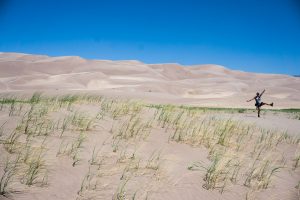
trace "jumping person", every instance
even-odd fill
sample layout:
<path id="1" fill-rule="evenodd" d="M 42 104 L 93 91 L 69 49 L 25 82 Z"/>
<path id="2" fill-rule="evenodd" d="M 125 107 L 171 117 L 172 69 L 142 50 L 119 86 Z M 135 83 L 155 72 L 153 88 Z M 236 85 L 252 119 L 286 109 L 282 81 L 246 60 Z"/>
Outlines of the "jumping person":
<path id="1" fill-rule="evenodd" d="M 266 105 L 273 106 L 273 102 L 270 104 L 262 102 L 261 101 L 261 96 L 264 94 L 265 90 L 264 90 L 260 93 L 257 92 L 255 97 L 249 100 L 246 101 L 249 102 L 253 100 L 255 100 L 256 104 L 255 102 L 256 109 L 258 112 L 258 117 L 260 117 L 260 109 L 261 111 L 260 107 L 264 105 Z"/>

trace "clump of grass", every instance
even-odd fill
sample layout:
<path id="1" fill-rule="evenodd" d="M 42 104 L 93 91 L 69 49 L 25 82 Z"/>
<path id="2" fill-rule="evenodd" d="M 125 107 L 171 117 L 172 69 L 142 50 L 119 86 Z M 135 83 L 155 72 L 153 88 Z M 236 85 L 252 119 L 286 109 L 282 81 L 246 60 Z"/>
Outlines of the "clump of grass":
<path id="1" fill-rule="evenodd" d="M 238 109 L 238 113 L 245 113 L 246 111 L 246 109 Z"/>
<path id="2" fill-rule="evenodd" d="M 36 104 L 40 102 L 41 100 L 42 93 L 40 92 L 34 92 L 30 100 L 28 101 L 32 104 Z"/>
<path id="3" fill-rule="evenodd" d="M 154 151 L 150 156 L 147 161 L 146 168 L 149 169 L 158 170 L 160 166 L 160 164 L 161 160 L 160 162 L 161 151 Z"/>
<path id="4" fill-rule="evenodd" d="M 72 166 L 75 167 L 78 163 L 80 160 L 79 156 L 80 150 L 83 146 L 83 143 L 85 139 L 85 135 L 82 131 L 74 141 L 73 141 L 71 145 L 67 144 L 66 144 L 62 141 L 60 145 L 59 149 L 56 155 L 57 156 L 62 155 L 66 155 L 70 157 L 73 161 Z"/>
<path id="5" fill-rule="evenodd" d="M 146 138 L 149 134 L 151 130 L 152 125 L 152 121 L 151 120 L 147 122 L 143 122 L 139 116 L 137 116 L 133 115 L 122 123 L 117 131 L 112 131 L 114 135 L 113 137 L 116 138 L 125 139 L 129 139 L 134 138 L 132 139 L 142 138 Z"/>
<path id="6" fill-rule="evenodd" d="M 70 119 L 71 118 L 68 117 L 64 118 L 62 123 L 60 137 L 62 137 L 64 133 L 67 129 L 70 124 Z"/>
<path id="7" fill-rule="evenodd" d="M 120 178 L 120 180 L 128 179 L 136 172 L 140 169 L 140 167 L 141 159 L 136 157 L 135 152 L 130 156 L 122 155 L 120 156 L 117 162 L 120 163 L 126 163 L 126 165 L 123 170 L 122 174 Z"/>
<path id="8" fill-rule="evenodd" d="M 71 108 L 72 104 L 73 104 L 78 101 L 79 101 L 80 98 L 79 95 L 63 95 L 65 96 L 60 96 L 58 99 L 60 106 L 61 107 L 65 105 L 67 106 L 67 110 L 71 110 Z"/>
<path id="9" fill-rule="evenodd" d="M 298 147 L 296 151 L 295 153 L 294 160 L 293 169 L 295 170 L 299 167 L 300 163 L 300 151 L 298 149 L 300 149 L 299 146 L 300 148 L 300 145 L 298 145 Z"/>
<path id="10" fill-rule="evenodd" d="M 118 151 L 120 145 L 121 139 L 119 138 L 114 138 L 111 145 L 112 146 L 112 150 L 114 153 Z"/>
<path id="11" fill-rule="evenodd" d="M 96 148 L 96 144 L 93 149 L 92 156 L 90 160 L 89 161 L 90 165 L 99 165 L 99 166 L 101 165 L 101 161 L 98 159 L 100 151 L 102 150 L 100 149 L 97 150 Z"/>
<path id="12" fill-rule="evenodd" d="M 81 185 L 79 191 L 77 193 L 78 195 L 83 196 L 86 191 L 91 190 L 96 190 L 98 186 L 99 183 L 97 177 L 91 172 L 91 168 L 89 166 L 89 169 L 87 173 L 84 177 L 81 183 Z"/>
<path id="13" fill-rule="evenodd" d="M 4 142 L 4 148 L 10 153 L 14 153 L 18 148 L 18 143 L 19 145 L 18 139 L 19 139 L 21 135 L 22 134 L 15 131 L 13 131 Z"/>
<path id="14" fill-rule="evenodd" d="M 105 113 L 108 113 L 113 120 L 116 120 L 128 115 L 136 114 L 140 113 L 141 109 L 142 109 L 142 105 L 140 102 L 132 101 L 125 101 L 111 100 L 107 99 L 107 100 L 102 101 L 101 106 L 102 113 L 101 115 Z"/>
<path id="15" fill-rule="evenodd" d="M 15 107 L 16 103 L 16 102 L 14 99 L 11 103 L 9 112 L 9 116 L 13 116 L 14 114 L 14 112 L 16 108 L 15 109 L 16 105 Z"/>
<path id="16" fill-rule="evenodd" d="M 294 160 L 295 162 L 295 163 L 293 167 L 295 169 L 297 169 L 299 165 L 300 161 L 300 155 L 296 155 Z"/>
<path id="17" fill-rule="evenodd" d="M 7 121 L 3 123 L 0 127 L 0 139 L 4 134 L 4 126 L 7 122 Z M 1 143 L 1 139 L 0 141 Z"/>
<path id="18" fill-rule="evenodd" d="M 43 153 L 41 149 L 38 156 L 33 158 L 30 160 L 29 161 L 27 168 L 24 173 L 22 181 L 24 184 L 30 186 L 37 183 L 41 183 L 42 185 L 47 184 L 47 172 L 45 162 L 43 159 Z M 40 177 L 43 176 L 42 178 Z"/>
<path id="19" fill-rule="evenodd" d="M 4 166 L 3 173 L 0 180 L 0 195 L 5 196 L 10 193 L 9 187 L 12 183 L 13 182 L 13 178 L 17 175 L 17 169 L 20 158 L 19 156 L 13 161 L 9 161 L 11 160 L 7 159 Z"/>
<path id="20" fill-rule="evenodd" d="M 257 189 L 267 189 L 271 181 L 271 178 L 285 166 L 276 164 L 276 160 L 267 159 L 267 158 L 260 162 L 256 159 L 246 174 L 247 176 L 244 182 L 244 185 L 250 187 Z"/>
<path id="21" fill-rule="evenodd" d="M 204 179 L 205 183 L 203 186 L 205 189 L 209 190 L 213 189 L 217 189 L 222 193 L 229 182 L 233 182 L 233 183 L 237 182 L 237 177 L 241 167 L 240 160 L 239 162 L 238 158 L 228 153 L 226 154 L 218 153 L 213 156 L 212 161 L 212 162 L 209 166 L 205 167 L 201 162 L 195 163 L 187 168 L 190 170 L 203 170 L 205 171 L 205 175 Z"/>
<path id="22" fill-rule="evenodd" d="M 26 143 L 24 149 L 21 153 L 22 153 L 22 160 L 25 164 L 29 164 L 30 157 L 33 155 L 34 155 L 35 152 L 32 146 L 31 147 L 31 142 L 32 142 L 30 138 L 27 138 Z"/>
<path id="23" fill-rule="evenodd" d="M 130 179 L 126 179 L 122 181 L 121 181 L 118 187 L 116 192 L 115 193 L 112 198 L 114 200 L 125 200 L 126 198 L 126 186 L 129 180 Z"/>
<path id="24" fill-rule="evenodd" d="M 71 117 L 70 115 L 71 119 L 70 122 L 75 128 L 75 130 L 86 131 L 87 131 L 91 128 L 94 121 L 94 119 L 89 117 L 89 116 L 83 114 L 78 112 L 75 112 Z"/>

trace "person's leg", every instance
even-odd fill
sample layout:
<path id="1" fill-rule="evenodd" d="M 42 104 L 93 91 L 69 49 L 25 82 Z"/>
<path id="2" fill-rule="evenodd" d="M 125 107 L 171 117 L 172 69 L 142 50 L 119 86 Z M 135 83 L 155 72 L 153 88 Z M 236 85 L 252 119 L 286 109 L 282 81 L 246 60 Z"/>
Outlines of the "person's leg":
<path id="1" fill-rule="evenodd" d="M 262 102 L 261 105 L 262 107 L 264 105 L 273 106 L 273 102 L 269 104 L 264 102 Z"/>
<path id="2" fill-rule="evenodd" d="M 258 117 L 260 117 L 260 107 L 257 107 L 258 113 Z"/>

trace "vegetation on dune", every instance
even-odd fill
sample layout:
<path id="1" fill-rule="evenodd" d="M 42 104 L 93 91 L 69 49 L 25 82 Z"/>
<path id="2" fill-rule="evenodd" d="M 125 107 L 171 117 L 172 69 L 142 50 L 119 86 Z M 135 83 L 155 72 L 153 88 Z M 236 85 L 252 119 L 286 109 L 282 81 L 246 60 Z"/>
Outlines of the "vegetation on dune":
<path id="1" fill-rule="evenodd" d="M 291 173 L 297 173 L 300 163 L 299 145 L 300 139 L 279 131 L 262 129 L 253 125 L 222 117 L 218 113 L 238 113 L 253 112 L 253 109 L 233 108 L 215 108 L 184 106 L 147 104 L 139 101 L 123 100 L 83 94 L 55 96 L 47 96 L 40 93 L 34 93 L 31 97 L 5 96 L 0 97 L 0 113 L 8 119 L 0 123 L 0 145 L 5 151 L 0 157 L 0 195 L 7 195 L 14 192 L 14 185 L 19 184 L 25 190 L 32 186 L 41 187 L 47 187 L 51 181 L 51 167 L 53 159 L 68 160 L 73 170 L 84 164 L 88 170 L 81 178 L 81 185 L 78 185 L 78 199 L 87 199 L 109 190 L 113 199 L 147 199 L 151 190 L 151 185 L 159 184 L 163 168 L 164 152 L 160 149 L 155 149 L 148 155 L 140 155 L 138 149 L 151 134 L 152 130 L 158 130 L 169 135 L 169 143 L 182 143 L 197 147 L 204 147 L 209 151 L 207 156 L 209 163 L 198 160 L 193 161 L 186 169 L 199 171 L 204 177 L 199 182 L 206 190 L 217 190 L 223 193 L 231 186 L 242 185 L 248 191 L 264 190 L 271 186 L 278 173 L 287 170 Z M 95 134 L 107 135 L 105 140 L 90 147 L 90 142 Z M 300 109 L 283 109 L 269 112 L 285 112 L 297 117 Z M 285 157 L 285 148 L 296 150 L 293 159 Z M 58 149 L 54 149 L 51 142 L 56 141 L 60 144 Z M 112 184 L 112 188 L 107 188 L 113 181 L 119 181 L 119 185 Z M 91 112 L 86 111 L 86 107 L 92 108 Z M 103 128 L 105 123 L 109 130 Z M 142 180 L 144 184 L 136 184 Z M 86 159 L 87 153 L 91 155 Z"/>

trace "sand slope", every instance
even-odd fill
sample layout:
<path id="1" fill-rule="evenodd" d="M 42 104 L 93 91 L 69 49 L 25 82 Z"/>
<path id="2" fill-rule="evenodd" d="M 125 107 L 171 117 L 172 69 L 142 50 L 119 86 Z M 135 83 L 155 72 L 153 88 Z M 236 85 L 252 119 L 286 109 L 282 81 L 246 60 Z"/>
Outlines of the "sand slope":
<path id="1" fill-rule="evenodd" d="M 58 199 L 75 200 L 125 200 L 129 199 L 146 200 L 240 200 L 244 199 L 259 200 L 299 200 L 300 163 L 296 160 L 300 158 L 299 119 L 296 115 L 279 112 L 265 112 L 260 119 L 250 110 L 243 113 L 214 110 L 216 111 L 192 110 L 172 106 L 154 107 L 140 102 L 119 100 L 95 96 L 78 96 L 76 100 L 66 101 L 66 96 L 43 98 L 30 105 L 26 99 L 17 99 L 16 103 L 0 104 L 0 191 L 3 187 L 3 180 L 9 180 L 4 195 L 0 193 L 0 199 L 47 200 Z M 12 176 L 8 176 L 6 172 L 11 172 Z M 261 187 L 265 183 L 269 183 L 266 187 Z M 213 163 L 217 163 L 213 169 Z"/>
<path id="2" fill-rule="evenodd" d="M 186 103 L 195 105 L 210 106 L 229 106 L 236 107 L 253 106 L 253 103 L 247 103 L 244 101 L 254 96 L 256 92 L 265 88 L 267 91 L 264 97 L 263 101 L 273 101 L 277 107 L 300 107 L 300 79 L 289 75 L 257 74 L 231 70 L 219 65 L 210 65 L 182 66 L 178 64 L 147 64 L 137 61 L 86 60 L 75 56 L 53 57 L 15 53 L 0 53 L 0 92 L 41 90 L 54 91 L 76 90 L 85 91 L 87 90 L 102 93 L 109 93 L 113 95 L 135 97 L 157 102 L 165 102 Z"/>

